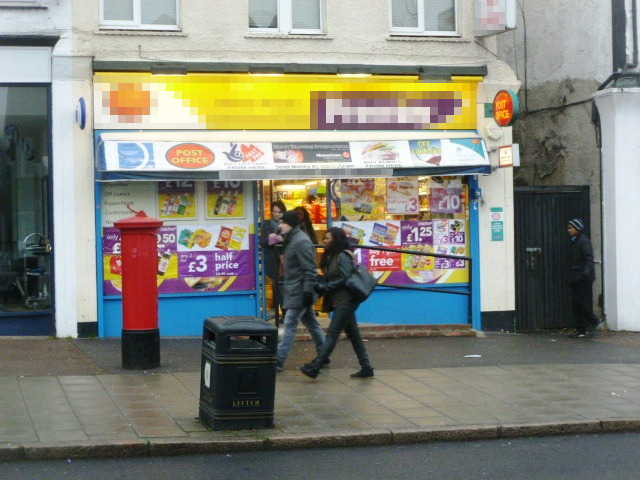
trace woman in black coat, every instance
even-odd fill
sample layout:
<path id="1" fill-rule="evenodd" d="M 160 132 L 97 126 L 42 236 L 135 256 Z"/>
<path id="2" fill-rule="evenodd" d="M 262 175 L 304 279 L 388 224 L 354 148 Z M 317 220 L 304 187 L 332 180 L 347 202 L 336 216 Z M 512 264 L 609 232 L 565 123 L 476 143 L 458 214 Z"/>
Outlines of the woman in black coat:
<path id="1" fill-rule="evenodd" d="M 324 239 L 325 249 L 320 264 L 323 276 L 315 289 L 324 296 L 323 303 L 323 311 L 331 312 L 331 322 L 323 345 L 318 356 L 311 362 L 301 367 L 302 373 L 312 378 L 316 378 L 322 366 L 327 364 L 341 332 L 344 331 L 351 342 L 361 367 L 359 371 L 350 376 L 354 378 L 366 378 L 373 377 L 374 373 L 363 341 L 359 330 L 355 315 L 358 304 L 353 295 L 346 287 L 346 281 L 355 269 L 353 256 L 347 236 L 342 228 L 332 227 L 327 232 Z"/>

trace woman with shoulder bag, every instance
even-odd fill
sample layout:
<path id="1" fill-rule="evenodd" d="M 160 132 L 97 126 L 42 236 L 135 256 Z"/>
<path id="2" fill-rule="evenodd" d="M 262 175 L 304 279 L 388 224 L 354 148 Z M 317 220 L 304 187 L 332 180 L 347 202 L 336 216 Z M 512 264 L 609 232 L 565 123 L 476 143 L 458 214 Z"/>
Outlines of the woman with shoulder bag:
<path id="1" fill-rule="evenodd" d="M 318 356 L 310 363 L 303 365 L 300 369 L 302 373 L 312 378 L 316 378 L 322 366 L 327 364 L 341 332 L 344 331 L 351 342 L 361 367 L 359 371 L 350 376 L 354 378 L 368 378 L 374 376 L 374 371 L 372 367 L 356 321 L 355 312 L 359 304 L 356 298 L 346 286 L 347 279 L 352 275 L 355 269 L 354 261 L 349 242 L 343 229 L 336 227 L 332 227 L 327 232 L 324 239 L 325 250 L 322 256 L 320 264 L 323 276 L 315 289 L 323 296 L 323 311 L 331 312 L 331 322 L 323 345 Z"/>

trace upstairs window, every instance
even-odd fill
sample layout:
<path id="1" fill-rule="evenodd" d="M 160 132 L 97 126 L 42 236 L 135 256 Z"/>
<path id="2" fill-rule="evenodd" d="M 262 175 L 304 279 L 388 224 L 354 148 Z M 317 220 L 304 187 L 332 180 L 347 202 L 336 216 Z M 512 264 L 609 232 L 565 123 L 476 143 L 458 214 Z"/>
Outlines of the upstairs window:
<path id="1" fill-rule="evenodd" d="M 456 6 L 457 0 L 391 0 L 391 34 L 450 36 L 457 35 L 457 10 Z"/>
<path id="2" fill-rule="evenodd" d="M 323 33 L 323 0 L 249 0 L 249 28 L 254 31 L 275 32 L 289 34 L 296 34 Z"/>
<path id="3" fill-rule="evenodd" d="M 178 18 L 179 0 L 101 0 L 101 26 L 109 28 L 135 29 L 158 30 L 178 30 Z"/>

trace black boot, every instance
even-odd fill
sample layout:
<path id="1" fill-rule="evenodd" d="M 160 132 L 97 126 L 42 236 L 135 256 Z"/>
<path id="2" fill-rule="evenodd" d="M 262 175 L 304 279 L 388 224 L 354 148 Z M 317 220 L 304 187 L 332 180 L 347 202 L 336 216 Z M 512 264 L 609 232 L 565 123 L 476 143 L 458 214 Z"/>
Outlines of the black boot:
<path id="1" fill-rule="evenodd" d="M 309 363 L 305 364 L 301 367 L 300 366 L 300 371 L 305 375 L 313 379 L 317 378 L 320 372 L 320 369 L 316 366 L 314 362 Z"/>
<path id="2" fill-rule="evenodd" d="M 374 376 L 374 369 L 371 367 L 364 367 L 359 370 L 359 371 L 354 373 L 349 376 L 352 378 L 370 378 Z"/>

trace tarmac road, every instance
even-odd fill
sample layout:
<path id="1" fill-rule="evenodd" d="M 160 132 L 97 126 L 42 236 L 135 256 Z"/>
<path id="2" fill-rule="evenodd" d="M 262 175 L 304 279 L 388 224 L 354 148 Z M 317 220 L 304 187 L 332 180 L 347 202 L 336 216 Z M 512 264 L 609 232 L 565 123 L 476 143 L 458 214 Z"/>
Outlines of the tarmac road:
<path id="1" fill-rule="evenodd" d="M 638 478 L 637 452 L 640 447 L 640 434 L 621 434 L 589 435 L 391 446 L 358 448 L 278 451 L 189 456 L 98 460 L 74 460 L 11 462 L 0 464 L 0 478 L 7 480 L 41 479 L 52 480 L 135 480 L 149 478 L 156 480 L 236 479 L 289 480 L 393 479 L 502 480 L 633 480 Z"/>
<path id="2" fill-rule="evenodd" d="M 538 364 L 640 363 L 640 333 L 620 332 L 604 332 L 594 339 L 572 339 L 558 332 L 531 334 L 488 334 L 477 337 L 435 337 L 388 339 L 372 339 L 366 343 L 375 368 L 393 369 Z M 56 339 L 0 338 L 0 376 L 88 375 L 127 372 L 121 369 L 120 339 Z M 186 372 L 200 370 L 200 338 L 161 339 L 161 366 L 156 372 Z M 349 341 L 340 341 L 331 360 L 336 367 L 357 369 L 357 362 Z M 314 356 L 312 342 L 297 342 L 286 365 L 286 369 L 296 369 Z M 480 357 L 464 357 L 467 355 L 480 355 Z"/>

